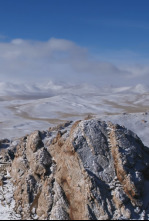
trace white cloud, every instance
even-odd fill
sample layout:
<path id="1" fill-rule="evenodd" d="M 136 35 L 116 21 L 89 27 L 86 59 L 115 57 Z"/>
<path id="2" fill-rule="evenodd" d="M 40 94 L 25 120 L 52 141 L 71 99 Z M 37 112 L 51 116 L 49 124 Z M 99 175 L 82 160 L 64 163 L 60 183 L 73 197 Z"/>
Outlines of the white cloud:
<path id="1" fill-rule="evenodd" d="M 145 66 L 139 66 L 135 65 L 131 67 L 127 65 L 119 66 L 111 62 L 102 62 L 101 60 L 94 57 L 89 54 L 88 50 L 77 45 L 74 42 L 62 39 L 57 39 L 53 38 L 46 42 L 32 41 L 28 41 L 20 39 L 15 39 L 8 43 L 0 42 L 0 80 L 10 82 L 46 82 L 52 80 L 56 81 L 71 82 L 78 82 L 82 83 L 83 82 L 101 84 L 121 84 L 130 84 L 139 83 L 141 77 L 142 77 L 142 81 L 146 82 L 145 78 L 148 77 L 149 67 Z M 102 58 L 102 55 L 98 56 Z"/>

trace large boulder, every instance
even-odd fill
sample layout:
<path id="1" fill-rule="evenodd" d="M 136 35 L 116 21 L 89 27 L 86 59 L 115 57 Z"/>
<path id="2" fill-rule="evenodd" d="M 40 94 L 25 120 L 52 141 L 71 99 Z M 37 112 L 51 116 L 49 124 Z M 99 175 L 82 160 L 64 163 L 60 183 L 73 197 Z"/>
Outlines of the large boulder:
<path id="1" fill-rule="evenodd" d="M 145 147 L 137 135 L 123 127 L 100 121 L 96 119 L 80 121 L 73 124 L 71 130 L 65 131 L 57 131 L 57 135 L 55 136 L 56 131 L 51 130 L 42 136 L 41 132 L 36 132 L 21 141 L 17 147 L 12 162 L 11 173 L 16 187 L 14 195 L 16 202 L 16 212 L 22 215 L 22 219 L 76 220 L 87 220 L 130 219 L 148 219 L 149 209 L 149 195 L 148 191 L 149 185 L 149 149 Z"/>

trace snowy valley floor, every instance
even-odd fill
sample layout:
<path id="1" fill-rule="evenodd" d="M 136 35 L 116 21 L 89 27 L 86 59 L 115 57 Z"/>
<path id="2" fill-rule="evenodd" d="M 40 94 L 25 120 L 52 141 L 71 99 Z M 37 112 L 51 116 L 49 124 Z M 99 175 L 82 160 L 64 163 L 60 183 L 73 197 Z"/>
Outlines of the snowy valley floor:
<path id="1" fill-rule="evenodd" d="M 145 144 L 145 145 L 149 146 L 149 138 L 148 134 L 149 126 L 149 88 L 142 85 L 138 85 L 134 87 L 108 88 L 100 88 L 93 86 L 86 85 L 86 84 L 78 86 L 67 85 L 56 85 L 51 83 L 46 86 L 36 85 L 25 86 L 23 85 L 18 86 L 11 84 L 4 84 L 0 83 L 0 139 L 6 138 L 10 139 L 23 136 L 30 133 L 35 130 L 45 130 L 52 126 L 53 126 L 68 120 L 72 120 L 85 119 L 88 115 L 100 118 L 100 119 L 123 125 L 138 134 Z"/>

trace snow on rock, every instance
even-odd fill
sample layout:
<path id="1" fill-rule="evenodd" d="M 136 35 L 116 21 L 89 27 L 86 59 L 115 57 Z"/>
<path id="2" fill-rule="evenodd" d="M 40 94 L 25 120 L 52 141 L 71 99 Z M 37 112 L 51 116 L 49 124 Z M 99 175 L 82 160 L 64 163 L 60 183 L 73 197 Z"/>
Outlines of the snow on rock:
<path id="1" fill-rule="evenodd" d="M 0 164 L 0 220 L 20 220 L 20 215 L 17 215 L 14 210 L 15 206 L 14 194 L 15 188 L 12 183 L 12 180 L 9 173 L 8 174 L 8 170 L 6 174 L 6 172 L 3 164 Z"/>
<path id="2" fill-rule="evenodd" d="M 149 183 L 149 149 L 145 147 L 137 135 L 124 127 L 96 119 L 90 119 L 88 120 L 78 121 L 74 123 L 70 122 L 57 127 L 51 128 L 47 131 L 36 131 L 20 139 L 20 141 L 16 146 L 14 141 L 13 146 L 8 148 L 5 153 L 5 159 L 12 160 L 10 173 L 15 183 L 15 189 L 9 182 L 9 178 L 5 186 L 3 192 L 5 196 L 6 210 L 2 206 L 2 212 L 4 215 L 8 214 L 9 218 L 18 218 L 13 211 L 14 205 L 13 197 L 15 200 L 15 208 L 17 213 L 20 214 L 22 219 L 30 220 L 34 219 L 49 220 L 126 220 L 143 220 L 148 219 L 149 209 L 149 197 L 148 193 Z M 6 204 L 10 205 L 9 209 Z"/>

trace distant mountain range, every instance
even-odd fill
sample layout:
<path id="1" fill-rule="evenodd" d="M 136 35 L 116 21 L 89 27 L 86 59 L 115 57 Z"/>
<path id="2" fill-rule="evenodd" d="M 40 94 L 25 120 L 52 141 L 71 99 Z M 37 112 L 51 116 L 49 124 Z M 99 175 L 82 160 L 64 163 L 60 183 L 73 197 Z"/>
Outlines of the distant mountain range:
<path id="1" fill-rule="evenodd" d="M 56 124 L 66 120 L 85 119 L 88 115 L 93 116 L 114 115 L 126 113 L 143 113 L 149 111 L 149 87 L 140 84 L 132 87 L 98 87 L 93 85 L 83 84 L 78 85 L 65 83 L 54 83 L 50 81 L 45 84 L 17 84 L 0 82 L 0 125 L 1 123 L 0 132 L 0 138 L 16 136 L 19 132 L 21 136 L 35 129 L 47 128 L 50 125 Z"/>
<path id="2" fill-rule="evenodd" d="M 79 85 L 67 84 L 56 84 L 50 81 L 46 84 L 18 84 L 12 83 L 0 82 L 0 97 L 4 96 L 17 97 L 21 96 L 22 97 L 31 97 L 31 98 L 35 96 L 35 98 L 39 97 L 40 98 L 49 97 L 61 94 L 69 93 L 78 95 L 89 94 L 94 94 L 99 95 L 105 93 L 114 93 L 112 94 L 119 93 L 121 94 L 126 93 L 124 94 L 130 93 L 134 93 L 138 94 L 147 93 L 149 92 L 149 87 L 145 86 L 146 85 L 139 84 L 135 86 L 119 87 L 111 87 L 113 86 L 105 87 L 98 87 L 93 85 L 83 84 Z"/>

